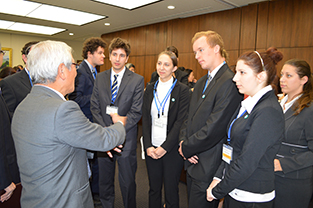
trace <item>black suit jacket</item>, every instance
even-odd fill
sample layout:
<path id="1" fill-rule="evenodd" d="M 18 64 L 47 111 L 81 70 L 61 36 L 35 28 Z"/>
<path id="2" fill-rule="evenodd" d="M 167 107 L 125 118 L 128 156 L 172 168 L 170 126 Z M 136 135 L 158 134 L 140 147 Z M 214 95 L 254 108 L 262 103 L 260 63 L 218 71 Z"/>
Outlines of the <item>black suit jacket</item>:
<path id="1" fill-rule="evenodd" d="M 230 164 L 223 161 L 220 166 L 215 176 L 223 180 L 212 190 L 212 194 L 219 199 L 223 197 L 236 188 L 242 190 L 261 194 L 268 193 L 274 190 L 274 181 L 275 177 L 274 172 L 274 159 L 284 135 L 284 118 L 282 110 L 277 100 L 277 98 L 273 90 L 271 90 L 261 97 L 257 104 L 254 107 L 250 114 L 246 113 L 234 122 L 231 131 L 231 139 L 230 144 L 233 148 L 233 158 Z M 238 109 L 234 114 L 230 122 L 230 124 L 238 114 L 240 107 Z"/>
<path id="2" fill-rule="evenodd" d="M 142 108 L 144 89 L 144 79 L 142 76 L 132 72 L 126 69 L 119 87 L 118 92 L 114 106 L 118 106 L 118 114 L 122 116 L 127 116 L 127 122 L 125 127 L 126 131 L 126 141 L 123 150 L 135 150 L 137 146 L 137 124 L 141 118 L 142 112 Z M 106 107 L 111 104 L 111 88 L 110 83 L 111 73 L 111 69 L 105 71 L 98 74 L 95 83 L 93 91 L 91 98 L 91 110 L 93 117 L 93 121 L 103 126 L 108 126 L 112 125 L 112 120 L 110 116 L 106 114 Z"/>
<path id="3" fill-rule="evenodd" d="M 0 97 L 0 190 L 4 189 L 8 186 L 13 182 L 15 183 L 19 183 L 20 182 L 19 171 L 17 164 L 16 153 L 14 144 L 13 139 L 11 133 L 11 122 L 9 113 L 7 107 L 3 98 L 1 94 Z"/>
<path id="4" fill-rule="evenodd" d="M 0 81 L 0 87 L 4 98 L 10 112 L 11 117 L 12 116 L 15 110 L 18 105 L 26 96 L 30 92 L 31 88 L 31 84 L 27 73 L 24 68 L 24 70 L 7 77 L 4 79 Z"/>
<path id="5" fill-rule="evenodd" d="M 160 146 L 168 152 L 172 151 L 177 151 L 179 139 L 178 141 L 179 131 L 183 122 L 187 117 L 187 112 L 189 105 L 190 100 L 189 89 L 187 86 L 179 82 L 177 82 L 172 92 L 168 102 L 170 102 L 168 115 L 167 136 L 165 142 Z M 154 97 L 153 92 L 155 82 L 153 83 L 149 83 L 146 88 L 144 95 L 143 108 L 142 112 L 143 114 L 142 121 L 144 146 L 145 150 L 150 147 L 152 147 L 151 132 L 152 123 L 151 110 L 151 105 L 155 104 L 152 102 Z"/>
<path id="6" fill-rule="evenodd" d="M 75 89 L 73 93 L 69 94 L 69 99 L 74 101 L 77 102 L 83 112 L 88 119 L 92 122 L 92 115 L 90 109 L 90 100 L 92 93 L 94 85 L 94 78 L 92 73 L 88 65 L 85 60 L 80 64 L 80 65 L 78 69 L 77 70 L 77 75 L 75 79 Z"/>
<path id="7" fill-rule="evenodd" d="M 312 103 L 309 107 L 305 107 L 298 115 L 294 115 L 293 106 L 286 111 L 285 116 L 285 136 L 282 143 L 277 156 L 279 160 L 282 167 L 283 171 L 275 172 L 278 176 L 295 179 L 303 179 L 312 178 L 313 174 L 313 111 L 313 107 Z"/>
<path id="8" fill-rule="evenodd" d="M 189 175 L 198 180 L 209 183 L 212 181 L 213 176 L 221 162 L 221 153 L 223 141 L 226 141 L 226 130 L 228 122 L 242 99 L 243 96 L 239 94 L 237 89 L 232 79 L 234 74 L 225 63 L 211 81 L 203 95 L 202 94 L 207 77 L 206 75 L 199 79 L 194 88 L 192 95 L 188 113 L 188 118 L 182 126 L 180 134 L 180 140 L 183 140 L 182 149 L 184 156 L 187 158 L 197 155 L 199 159 L 197 164 L 191 164 L 186 160 L 185 166 Z"/>

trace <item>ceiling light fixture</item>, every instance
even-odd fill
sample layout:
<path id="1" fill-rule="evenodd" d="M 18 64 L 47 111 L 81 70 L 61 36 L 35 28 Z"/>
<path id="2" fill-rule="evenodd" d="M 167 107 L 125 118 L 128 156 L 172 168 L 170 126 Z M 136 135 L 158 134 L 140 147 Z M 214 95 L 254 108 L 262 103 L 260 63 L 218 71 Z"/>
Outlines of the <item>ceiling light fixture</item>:
<path id="1" fill-rule="evenodd" d="M 175 6 L 169 5 L 167 8 L 171 10 L 175 9 Z"/>
<path id="2" fill-rule="evenodd" d="M 76 25 L 81 25 L 85 24 L 102 19 L 106 18 L 106 16 L 103 16 L 89 13 L 70 9 L 42 4 L 27 1 L 19 0 L 0 0 L 1 7 L 0 8 L 0 13 L 10 14 L 15 15 L 28 17 L 58 22 Z"/>
<path id="3" fill-rule="evenodd" d="M 0 29 L 10 30 L 24 32 L 34 33 L 38 34 L 51 35 L 65 31 L 66 29 L 59 28 L 55 28 L 51 27 L 38 25 L 30 24 L 15 22 L 3 20 L 0 20 Z"/>
<path id="4" fill-rule="evenodd" d="M 69 33 L 70 36 L 73 36 L 75 34 L 73 33 Z"/>
<path id="5" fill-rule="evenodd" d="M 134 1 L 126 0 L 92 0 L 95 1 L 111 5 L 118 7 L 124 8 L 125 9 L 132 10 L 141 7 L 146 6 L 150 4 L 155 3 L 162 0 L 138 0 Z"/>
<path id="6" fill-rule="evenodd" d="M 110 23 L 104 23 L 105 26 L 110 26 Z"/>

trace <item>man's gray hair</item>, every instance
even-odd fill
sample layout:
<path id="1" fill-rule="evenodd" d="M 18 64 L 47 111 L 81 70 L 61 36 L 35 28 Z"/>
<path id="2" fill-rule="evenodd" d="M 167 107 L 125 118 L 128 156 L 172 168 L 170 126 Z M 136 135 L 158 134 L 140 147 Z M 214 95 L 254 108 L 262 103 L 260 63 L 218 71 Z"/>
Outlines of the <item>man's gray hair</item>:
<path id="1" fill-rule="evenodd" d="M 42 84 L 51 83 L 55 82 L 58 70 L 59 65 L 63 63 L 71 71 L 72 57 L 72 48 L 65 43 L 64 42 L 47 40 L 48 41 L 42 41 L 33 46 L 27 57 L 28 58 L 27 63 L 27 68 L 29 71 L 34 84 Z"/>

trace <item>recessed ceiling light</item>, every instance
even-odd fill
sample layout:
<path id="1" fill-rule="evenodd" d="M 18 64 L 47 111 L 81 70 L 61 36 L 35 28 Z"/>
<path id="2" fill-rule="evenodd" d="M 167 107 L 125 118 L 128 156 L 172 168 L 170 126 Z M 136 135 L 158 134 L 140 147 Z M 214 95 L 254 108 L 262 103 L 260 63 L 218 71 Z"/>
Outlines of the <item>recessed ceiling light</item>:
<path id="1" fill-rule="evenodd" d="M 59 28 L 55 28 L 51 27 L 38 25 L 30 24 L 15 22 L 10 21 L 0 20 L 0 29 L 3 29 L 16 31 L 34 33 L 48 35 L 53 35 L 57 33 L 65 31 L 66 29 Z"/>
<path id="2" fill-rule="evenodd" d="M 70 9 L 42 4 L 27 1 L 17 0 L 9 0 L 11 1 L 4 0 L 0 0 L 1 5 L 0 9 L 0 13 L 10 14 L 14 15 L 30 17 L 35 18 L 52 21 L 64 23 L 77 25 L 81 25 L 101 19 L 106 18 L 106 16 L 97 15 Z"/>
<path id="3" fill-rule="evenodd" d="M 73 36 L 75 34 L 73 33 L 69 33 L 70 36 Z"/>
<path id="4" fill-rule="evenodd" d="M 104 23 L 105 26 L 110 26 L 110 23 Z"/>
<path id="5" fill-rule="evenodd" d="M 175 9 L 175 6 L 170 5 L 170 6 L 167 7 L 167 8 L 172 10 Z"/>
<path id="6" fill-rule="evenodd" d="M 95 1 L 103 3 L 108 4 L 130 10 L 140 7 L 145 6 L 149 4 L 157 2 L 162 0 L 93 0 Z"/>

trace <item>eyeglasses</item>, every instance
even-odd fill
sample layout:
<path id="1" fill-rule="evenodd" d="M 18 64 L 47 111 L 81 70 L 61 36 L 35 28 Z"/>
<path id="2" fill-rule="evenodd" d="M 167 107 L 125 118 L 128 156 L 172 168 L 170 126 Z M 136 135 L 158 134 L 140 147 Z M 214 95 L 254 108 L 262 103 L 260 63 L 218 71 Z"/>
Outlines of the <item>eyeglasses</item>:
<path id="1" fill-rule="evenodd" d="M 0 49 L 0 54 L 3 53 L 1 54 L 5 55 L 5 51 L 1 50 Z"/>
<path id="2" fill-rule="evenodd" d="M 78 65 L 77 63 L 72 63 L 72 66 L 73 64 L 76 68 Z"/>

